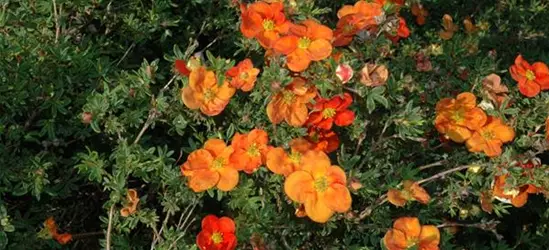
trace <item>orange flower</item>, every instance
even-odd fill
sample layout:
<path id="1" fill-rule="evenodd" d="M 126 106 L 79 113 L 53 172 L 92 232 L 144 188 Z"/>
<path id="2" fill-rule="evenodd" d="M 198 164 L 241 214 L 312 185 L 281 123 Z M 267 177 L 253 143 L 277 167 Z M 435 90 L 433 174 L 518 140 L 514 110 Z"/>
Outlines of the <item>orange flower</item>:
<path id="1" fill-rule="evenodd" d="M 230 156 L 232 155 L 234 150 L 231 146 L 227 146 L 223 140 L 217 139 L 208 139 L 204 145 L 203 149 L 199 149 L 192 152 L 188 157 L 186 162 L 180 167 L 182 174 L 188 178 L 188 184 L 191 189 L 196 192 L 201 192 L 214 187 L 215 185 L 219 190 L 226 191 L 230 191 L 238 184 L 239 178 L 238 172 L 230 160 Z"/>
<path id="2" fill-rule="evenodd" d="M 533 185 L 529 184 L 523 185 L 519 187 L 510 187 L 506 182 L 508 175 L 501 175 L 495 177 L 494 183 L 492 189 L 493 196 L 497 199 L 503 202 L 510 203 L 516 207 L 520 207 L 524 206 L 527 202 L 528 194 L 532 194 L 540 192 L 540 189 Z"/>
<path id="3" fill-rule="evenodd" d="M 308 131 L 308 135 L 306 139 L 313 144 L 313 149 L 316 150 L 322 151 L 326 153 L 330 153 L 336 150 L 339 146 L 339 138 L 336 133 L 332 131 L 320 130 L 310 127 Z"/>
<path id="4" fill-rule="evenodd" d="M 295 78 L 292 82 L 281 91 L 273 96 L 267 107 L 267 114 L 269 119 L 273 124 L 277 124 L 285 120 L 290 126 L 299 127 L 306 123 L 308 114 L 307 105 L 316 95 L 316 88 L 313 86 L 308 86 L 303 78 Z"/>
<path id="5" fill-rule="evenodd" d="M 228 70 L 226 74 L 227 76 L 231 77 L 230 85 L 235 88 L 240 89 L 245 92 L 249 91 L 254 87 L 257 76 L 259 74 L 260 70 L 254 67 L 250 59 L 245 59 L 237 64 L 236 66 Z"/>
<path id="6" fill-rule="evenodd" d="M 519 91 L 526 97 L 533 97 L 539 94 L 540 91 L 549 89 L 549 69 L 546 64 L 541 62 L 537 62 L 531 65 L 519 54 L 515 60 L 515 64 L 510 67 L 509 71 L 513 79 L 518 82 Z"/>
<path id="7" fill-rule="evenodd" d="M 443 16 L 443 20 L 442 27 L 443 25 L 443 30 L 439 31 L 439 36 L 444 40 L 448 40 L 452 38 L 454 34 L 459 28 L 458 26 L 454 24 L 453 19 L 450 15 L 446 14 Z"/>
<path id="8" fill-rule="evenodd" d="M 237 239 L 235 235 L 236 226 L 233 220 L 227 217 L 223 217 L 219 218 L 214 215 L 209 215 L 204 217 L 202 221 L 202 230 L 197 236 L 196 243 L 200 250 L 232 250 L 236 249 L 237 243 Z"/>
<path id="9" fill-rule="evenodd" d="M 393 225 L 393 228 L 388 230 L 384 237 L 383 242 L 385 246 L 388 250 L 401 250 L 412 249 L 412 248 L 420 250 L 438 250 L 440 241 L 440 233 L 437 227 L 433 225 L 425 225 L 421 226 L 417 217 L 401 217 L 396 220 Z"/>
<path id="10" fill-rule="evenodd" d="M 231 144 L 234 149 L 234 153 L 230 157 L 231 162 L 238 170 L 242 170 L 249 174 L 253 173 L 260 165 L 264 164 L 267 153 L 270 149 L 268 145 L 268 135 L 263 129 L 254 129 L 247 134 L 236 133 L 233 138 Z"/>
<path id="11" fill-rule="evenodd" d="M 229 103 L 230 99 L 235 93 L 235 89 L 231 87 L 226 80 L 222 85 L 217 85 L 217 80 L 214 72 L 208 70 L 204 67 L 200 67 L 195 70 L 192 70 L 189 77 L 189 84 L 182 89 L 181 94 L 181 98 L 186 106 L 191 109 L 199 109 L 200 107 L 201 112 L 209 116 L 215 116 L 222 112 L 225 107 Z"/>
<path id="12" fill-rule="evenodd" d="M 475 25 L 473 23 L 470 17 L 468 16 L 464 19 L 463 24 L 464 22 L 465 32 L 468 34 L 473 34 L 479 30 L 479 28 Z"/>
<path id="13" fill-rule="evenodd" d="M 338 18 L 342 18 L 349 15 L 353 15 L 358 14 L 368 19 L 382 16 L 384 14 L 383 9 L 383 4 L 377 3 L 372 3 L 365 1 L 359 1 L 352 5 L 344 5 L 337 13 Z"/>
<path id="14" fill-rule="evenodd" d="M 502 152 L 501 148 L 504 143 L 509 142 L 513 140 L 515 135 L 513 128 L 506 125 L 498 118 L 490 116 L 485 126 L 474 132 L 474 134 L 467 140 L 466 145 L 470 152 L 484 152 L 487 156 L 492 157 L 499 156 Z"/>
<path id="15" fill-rule="evenodd" d="M 290 148 L 291 150 L 289 156 L 284 149 L 279 147 L 269 150 L 266 156 L 266 164 L 267 168 L 276 174 L 280 174 L 286 176 L 296 171 L 301 169 L 302 159 L 303 154 L 311 149 L 313 145 L 305 139 L 301 138 L 295 138 L 290 143 Z"/>
<path id="16" fill-rule="evenodd" d="M 355 116 L 354 112 L 348 109 L 348 108 L 352 103 L 353 100 L 351 95 L 347 93 L 344 93 L 343 97 L 339 96 L 336 96 L 330 99 L 317 98 L 308 119 L 306 123 L 309 126 L 315 127 L 321 129 L 330 130 L 334 122 L 338 126 L 347 126 L 351 125 L 354 120 Z"/>
<path id="17" fill-rule="evenodd" d="M 429 202 L 430 198 L 429 194 L 427 193 L 425 189 L 421 187 L 418 183 L 410 180 L 404 180 L 403 183 L 403 190 L 389 189 L 387 194 L 389 202 L 394 205 L 400 207 L 404 206 L 408 201 L 416 200 L 421 203 L 426 204 Z"/>
<path id="18" fill-rule="evenodd" d="M 240 29 L 244 36 L 248 38 L 257 38 L 262 47 L 267 49 L 272 47 L 277 40 L 279 40 L 281 34 L 284 34 L 288 32 L 290 26 L 290 22 L 286 18 L 284 14 L 284 8 L 283 3 L 278 2 L 269 4 L 259 1 L 243 8 L 241 26 L 240 24 Z"/>
<path id="19" fill-rule="evenodd" d="M 285 182 L 284 187 L 285 192 L 291 200 L 303 204 L 307 215 L 310 219 L 316 222 L 321 223 L 327 222 L 335 212 L 343 213 L 349 210 L 352 202 L 349 190 L 347 189 L 345 172 L 339 166 L 332 166 L 329 157 L 324 153 L 320 151 L 309 151 L 303 155 L 302 162 L 302 170 L 296 171 L 289 175 Z"/>
<path id="20" fill-rule="evenodd" d="M 64 245 L 68 243 L 72 240 L 72 235 L 68 233 L 59 234 L 58 229 L 58 227 L 53 217 L 48 217 L 46 221 L 44 222 L 44 226 L 47 231 L 51 237 L 52 239 L 56 240 L 59 244 Z"/>
<path id="21" fill-rule="evenodd" d="M 128 189 L 127 192 L 126 196 L 127 204 L 120 210 L 121 216 L 126 217 L 130 215 L 135 213 L 137 209 L 137 205 L 138 205 L 140 199 L 139 198 L 136 190 L 134 189 Z"/>
<path id="22" fill-rule="evenodd" d="M 64 233 L 62 234 L 58 234 L 55 238 L 56 241 L 62 245 L 64 245 L 68 243 L 72 240 L 72 234 L 68 233 Z"/>
<path id="23" fill-rule="evenodd" d="M 396 31 L 396 35 L 391 35 L 389 34 L 387 35 L 389 39 L 395 43 L 399 41 L 401 38 L 405 38 L 409 37 L 410 33 L 410 31 L 408 27 L 407 26 L 405 19 L 401 17 L 399 17 L 399 25 L 397 30 Z"/>
<path id="24" fill-rule="evenodd" d="M 435 128 L 442 134 L 446 135 L 452 140 L 459 143 L 464 142 L 472 136 L 473 131 L 478 130 L 486 123 L 487 117 L 483 110 L 477 107 L 476 106 L 476 98 L 471 92 L 465 92 L 458 95 L 456 99 L 450 98 L 444 98 L 437 103 L 436 108 Z"/>
<path id="25" fill-rule="evenodd" d="M 412 15 L 416 16 L 416 23 L 419 25 L 424 25 L 426 21 L 426 18 L 429 14 L 429 12 L 424 8 L 422 4 L 417 3 L 413 3 L 411 9 Z"/>
<path id="26" fill-rule="evenodd" d="M 332 49 L 331 41 L 333 37 L 333 33 L 331 29 L 314 21 L 309 19 L 304 21 L 301 25 L 293 25 L 291 26 L 289 35 L 282 37 L 275 43 L 274 48 L 277 52 L 281 53 L 287 56 L 287 65 L 289 69 L 295 72 L 301 72 L 308 68 L 311 61 L 319 61 L 325 59 L 331 55 Z"/>
<path id="27" fill-rule="evenodd" d="M 198 69 L 201 65 L 200 60 L 197 58 L 193 56 L 188 62 L 184 61 L 185 60 L 176 59 L 174 64 L 174 68 L 177 73 L 183 76 L 184 76 L 188 77 L 190 74 L 192 70 Z"/>

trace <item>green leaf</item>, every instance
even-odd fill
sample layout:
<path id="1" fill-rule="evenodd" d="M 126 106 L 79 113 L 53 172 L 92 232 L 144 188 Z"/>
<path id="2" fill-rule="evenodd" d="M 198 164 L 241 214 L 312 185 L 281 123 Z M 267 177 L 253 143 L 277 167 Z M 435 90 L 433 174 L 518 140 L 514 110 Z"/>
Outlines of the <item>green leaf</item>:
<path id="1" fill-rule="evenodd" d="M 6 249 L 6 247 L 8 243 L 8 239 L 6 233 L 2 231 L 0 231 L 0 250 L 2 249 Z"/>

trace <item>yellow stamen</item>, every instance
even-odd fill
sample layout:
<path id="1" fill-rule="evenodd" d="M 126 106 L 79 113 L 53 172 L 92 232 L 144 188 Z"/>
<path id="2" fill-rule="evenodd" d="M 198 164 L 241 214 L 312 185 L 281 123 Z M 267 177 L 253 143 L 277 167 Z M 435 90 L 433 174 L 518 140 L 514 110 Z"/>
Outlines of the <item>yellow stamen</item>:
<path id="1" fill-rule="evenodd" d="M 223 158 L 216 158 L 212 163 L 211 168 L 216 170 L 221 169 L 224 167 L 225 163 L 225 159 Z"/>
<path id="2" fill-rule="evenodd" d="M 452 113 L 451 119 L 454 121 L 460 123 L 458 122 L 463 122 L 464 120 L 464 113 L 465 113 L 464 111 L 460 109 L 461 110 L 457 110 L 453 112 Z"/>
<path id="3" fill-rule="evenodd" d="M 298 40 L 298 47 L 301 49 L 307 49 L 310 45 L 311 44 L 311 40 L 307 37 L 303 37 Z"/>
<path id="4" fill-rule="evenodd" d="M 223 241 L 223 237 L 221 233 L 217 232 L 216 232 L 212 234 L 211 239 L 212 240 L 214 244 L 219 244 Z"/>
<path id="5" fill-rule="evenodd" d="M 317 192 L 325 192 L 328 187 L 328 183 L 327 178 L 323 176 L 316 180 L 315 179 L 314 186 L 314 187 Z"/>
<path id="6" fill-rule="evenodd" d="M 301 153 L 297 152 L 292 152 L 289 156 L 290 161 L 295 164 L 299 164 L 301 159 Z"/>
<path id="7" fill-rule="evenodd" d="M 495 138 L 495 133 L 493 131 L 489 131 L 489 130 L 487 131 L 483 131 L 481 134 L 484 139 L 490 140 Z"/>
<path id="8" fill-rule="evenodd" d="M 528 80 L 532 81 L 536 79 L 535 73 L 531 70 L 527 70 L 525 75 Z"/>
<path id="9" fill-rule="evenodd" d="M 215 96 L 215 92 L 211 89 L 207 89 L 204 93 L 204 100 L 207 101 L 208 101 L 212 100 Z"/>
<path id="10" fill-rule="evenodd" d="M 248 155 L 252 157 L 256 157 L 260 156 L 260 152 L 258 147 L 256 143 L 254 143 L 248 148 L 247 153 Z"/>
<path id="11" fill-rule="evenodd" d="M 267 19 L 268 20 L 264 20 L 262 24 L 264 29 L 264 30 L 269 31 L 270 31 L 274 30 L 275 26 L 275 25 L 274 21 Z"/>
<path id="12" fill-rule="evenodd" d="M 242 72 L 241 74 L 240 72 L 239 78 L 243 80 L 247 79 L 249 76 L 250 75 L 246 72 Z"/>
<path id="13" fill-rule="evenodd" d="M 287 90 L 283 91 L 282 96 L 283 94 L 283 100 L 285 104 L 292 104 L 295 98 L 295 94 L 293 92 L 289 91 L 285 91 Z"/>
<path id="14" fill-rule="evenodd" d="M 336 114 L 336 110 L 333 108 L 327 108 L 322 111 L 322 116 L 324 119 L 331 118 Z"/>

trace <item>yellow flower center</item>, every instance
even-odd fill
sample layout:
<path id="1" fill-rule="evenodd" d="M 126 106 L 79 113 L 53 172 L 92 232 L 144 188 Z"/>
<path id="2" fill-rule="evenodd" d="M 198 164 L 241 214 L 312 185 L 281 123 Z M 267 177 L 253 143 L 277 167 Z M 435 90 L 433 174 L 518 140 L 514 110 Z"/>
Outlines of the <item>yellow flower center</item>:
<path id="1" fill-rule="evenodd" d="M 314 187 L 317 192 L 321 192 L 321 193 L 325 191 L 328 187 L 328 183 L 327 178 L 323 176 L 316 180 L 315 179 L 314 186 Z"/>
<path id="2" fill-rule="evenodd" d="M 211 239 L 212 240 L 214 244 L 219 244 L 223 241 L 223 237 L 221 233 L 220 232 L 216 232 L 212 234 Z"/>
<path id="3" fill-rule="evenodd" d="M 260 155 L 260 151 L 256 143 L 254 143 L 248 148 L 247 153 L 248 155 L 252 157 L 258 157 Z"/>
<path id="4" fill-rule="evenodd" d="M 508 196 L 515 197 L 521 192 L 516 188 L 511 188 L 513 189 L 505 189 L 503 190 L 503 194 Z"/>
<path id="5" fill-rule="evenodd" d="M 495 133 L 492 131 L 483 131 L 481 134 L 484 139 L 490 140 L 495 138 Z"/>
<path id="6" fill-rule="evenodd" d="M 409 238 L 407 242 L 407 247 L 408 245 L 407 249 L 415 249 L 414 247 L 419 243 L 419 239 L 417 238 Z"/>
<path id="7" fill-rule="evenodd" d="M 289 156 L 290 161 L 295 164 L 299 164 L 300 162 L 301 157 L 301 153 L 297 152 L 292 152 Z"/>
<path id="8" fill-rule="evenodd" d="M 212 100 L 215 96 L 215 92 L 211 89 L 207 89 L 204 93 L 204 100 L 207 101 L 208 101 Z"/>
<path id="9" fill-rule="evenodd" d="M 264 29 L 264 30 L 269 31 L 270 31 L 274 30 L 275 26 L 275 24 L 273 20 L 272 20 L 266 19 L 268 20 L 264 20 L 262 24 Z"/>
<path id="10" fill-rule="evenodd" d="M 295 98 L 295 94 L 293 92 L 285 90 L 285 92 L 284 90 L 282 94 L 283 96 L 283 100 L 285 104 L 289 104 L 293 103 L 293 102 Z"/>
<path id="11" fill-rule="evenodd" d="M 405 190 L 407 189 L 401 191 L 401 193 L 402 197 L 407 200 L 408 200 L 408 201 L 413 199 L 412 194 L 408 191 L 410 190 Z"/>
<path id="12" fill-rule="evenodd" d="M 459 110 L 457 110 L 453 112 L 452 113 L 451 119 L 455 122 L 457 122 L 459 123 L 464 121 L 464 114 L 465 112 L 461 109 Z"/>
<path id="13" fill-rule="evenodd" d="M 327 108 L 322 111 L 322 116 L 324 119 L 331 118 L 336 114 L 336 110 L 333 108 Z"/>
<path id="14" fill-rule="evenodd" d="M 352 34 L 353 30 L 354 30 L 354 26 L 350 24 L 346 24 L 343 28 L 343 33 L 348 34 Z"/>
<path id="15" fill-rule="evenodd" d="M 215 170 L 222 169 L 224 167 L 225 163 L 225 159 L 223 158 L 216 158 L 212 163 L 211 168 Z"/>
<path id="16" fill-rule="evenodd" d="M 241 74 L 240 72 L 239 78 L 243 80 L 247 79 L 249 76 L 250 75 L 246 72 L 242 72 Z"/>
<path id="17" fill-rule="evenodd" d="M 527 70 L 525 75 L 527 79 L 531 81 L 536 79 L 536 77 L 533 71 L 531 70 Z"/>
<path id="18" fill-rule="evenodd" d="M 303 37 L 298 40 L 298 48 L 303 49 L 307 49 L 310 45 L 311 44 L 311 40 L 307 37 Z"/>

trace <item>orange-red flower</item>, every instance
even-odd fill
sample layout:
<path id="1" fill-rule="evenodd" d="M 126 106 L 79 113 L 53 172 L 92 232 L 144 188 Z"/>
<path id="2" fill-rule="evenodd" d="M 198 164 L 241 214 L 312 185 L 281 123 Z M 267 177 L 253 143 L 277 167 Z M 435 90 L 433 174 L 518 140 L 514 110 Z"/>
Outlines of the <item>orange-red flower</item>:
<path id="1" fill-rule="evenodd" d="M 342 18 L 349 15 L 359 14 L 363 17 L 370 18 L 374 18 L 382 16 L 384 14 L 383 9 L 383 3 L 372 3 L 362 0 L 357 2 L 353 5 L 344 5 L 337 13 L 338 18 Z"/>
<path id="2" fill-rule="evenodd" d="M 336 26 L 334 33 L 334 37 L 333 46 L 345 46 L 351 43 L 354 36 L 358 34 L 361 30 L 368 29 L 374 29 L 377 25 L 380 18 L 383 14 L 382 4 L 376 3 L 371 3 L 364 1 L 359 1 L 352 5 L 344 5 L 338 12 L 338 18 L 340 18 Z"/>
<path id="3" fill-rule="evenodd" d="M 313 20 L 309 19 L 304 21 L 299 25 L 292 25 L 289 34 L 279 39 L 274 46 L 274 50 L 287 56 L 287 65 L 289 69 L 295 72 L 301 72 L 308 68 L 311 61 L 319 61 L 325 59 L 331 55 L 332 49 L 331 41 L 333 37 L 333 33 L 331 29 L 325 26 L 320 24 Z"/>
<path id="4" fill-rule="evenodd" d="M 509 142 L 513 140 L 515 135 L 513 128 L 506 125 L 498 118 L 490 116 L 485 126 L 474 132 L 471 137 L 467 140 L 466 145 L 470 152 L 484 152 L 487 156 L 492 157 L 499 156 L 502 152 L 501 148 L 504 143 Z"/>
<path id="5" fill-rule="evenodd" d="M 277 124 L 285 120 L 290 126 L 299 127 L 306 123 L 308 114 L 307 105 L 316 95 L 316 88 L 307 84 L 303 78 L 294 78 L 294 81 L 273 96 L 267 107 L 267 114 L 269 119 L 273 124 Z"/>
<path id="6" fill-rule="evenodd" d="M 244 36 L 248 38 L 256 38 L 263 47 L 267 49 L 271 48 L 278 39 L 279 41 L 280 35 L 288 32 L 290 26 L 290 22 L 286 18 L 284 14 L 284 8 L 283 3 L 278 2 L 269 4 L 264 2 L 259 1 L 249 5 L 247 8 L 243 7 L 241 26 L 240 24 L 240 29 Z"/>
<path id="7" fill-rule="evenodd" d="M 387 35 L 389 39 L 395 43 L 399 41 L 401 38 L 405 38 L 409 37 L 410 33 L 410 31 L 404 18 L 400 17 L 399 18 L 399 25 L 395 35 L 389 34 Z"/>
<path id="8" fill-rule="evenodd" d="M 353 100 L 351 95 L 345 92 L 343 96 L 336 96 L 330 99 L 317 98 L 307 121 L 306 125 L 326 130 L 330 130 L 334 122 L 338 126 L 347 126 L 351 125 L 354 120 L 355 116 L 354 112 L 347 108 L 352 104 Z"/>
<path id="9" fill-rule="evenodd" d="M 418 183 L 410 180 L 404 180 L 403 183 L 403 190 L 393 189 L 389 189 L 387 194 L 388 200 L 390 203 L 396 206 L 401 207 L 403 206 L 409 201 L 415 200 L 421 203 L 426 204 L 429 202 L 430 198 L 429 194 L 427 193 L 425 189 L 421 187 Z"/>
<path id="10" fill-rule="evenodd" d="M 276 174 L 280 174 L 286 176 L 296 171 L 301 169 L 302 160 L 302 156 L 308 151 L 312 149 L 313 145 L 305 139 L 301 138 L 297 138 L 290 141 L 290 155 L 284 149 L 280 147 L 274 148 L 269 151 L 266 156 L 266 164 L 267 168 Z"/>
<path id="11" fill-rule="evenodd" d="M 416 16 L 416 23 L 419 25 L 424 25 L 426 21 L 426 18 L 429 14 L 429 12 L 424 8 L 422 4 L 417 3 L 413 3 L 411 9 L 412 15 Z"/>
<path id="12" fill-rule="evenodd" d="M 405 250 L 409 249 L 428 250 L 438 250 L 440 241 L 440 233 L 437 227 L 433 225 L 421 225 L 417 217 L 401 217 L 396 220 L 393 225 L 393 228 L 388 230 L 384 237 L 383 241 L 385 246 L 388 250 Z"/>
<path id="13" fill-rule="evenodd" d="M 200 60 L 197 58 L 193 56 L 188 62 L 184 61 L 185 60 L 176 59 L 174 64 L 174 68 L 177 73 L 183 76 L 184 76 L 188 77 L 190 74 L 192 70 L 194 70 L 198 69 L 201 65 Z"/>
<path id="14" fill-rule="evenodd" d="M 508 175 L 501 175 L 495 177 L 494 183 L 492 189 L 493 196 L 497 199 L 504 202 L 509 203 L 516 207 L 520 207 L 524 206 L 527 202 L 528 194 L 532 194 L 540 192 L 540 189 L 535 186 L 531 184 L 527 184 L 517 187 L 510 186 L 506 182 Z"/>
<path id="15" fill-rule="evenodd" d="M 196 243 L 200 250 L 232 250 L 236 249 L 237 243 L 237 239 L 235 235 L 236 226 L 233 220 L 227 217 L 223 217 L 219 218 L 214 215 L 209 215 L 204 217 L 202 221 L 202 230 L 197 236 Z"/>
<path id="16" fill-rule="evenodd" d="M 72 234 L 68 233 L 59 234 L 58 229 L 58 227 L 53 217 L 49 217 L 44 223 L 44 226 L 51 238 L 57 241 L 59 244 L 64 245 L 68 243 L 72 240 Z"/>
<path id="17" fill-rule="evenodd" d="M 307 215 L 311 220 L 321 223 L 327 222 L 335 212 L 343 213 L 350 209 L 352 201 L 349 190 L 347 188 L 347 182 L 345 173 L 339 166 L 332 166 L 329 157 L 324 153 L 320 151 L 309 151 L 303 155 L 302 162 L 302 169 L 294 172 L 288 176 L 285 182 L 284 187 L 285 192 L 291 200 L 303 204 Z"/>
<path id="18" fill-rule="evenodd" d="M 204 67 L 200 67 L 195 70 L 192 70 L 189 77 L 189 84 L 182 89 L 181 94 L 181 98 L 186 106 L 191 109 L 200 109 L 201 112 L 209 116 L 215 116 L 222 112 L 235 92 L 235 90 L 226 80 L 222 85 L 218 85 L 216 76 L 214 72 L 208 70 Z"/>
<path id="19" fill-rule="evenodd" d="M 252 61 L 249 59 L 245 59 L 237 64 L 236 66 L 228 70 L 226 74 L 228 76 L 231 78 L 230 85 L 235 88 L 240 89 L 245 92 L 250 91 L 254 86 L 258 75 L 260 70 L 254 67 Z"/>
<path id="20" fill-rule="evenodd" d="M 252 173 L 259 168 L 259 166 L 265 163 L 265 158 L 270 148 L 268 145 L 268 135 L 263 129 L 254 129 L 246 134 L 235 133 L 231 145 L 234 149 L 234 153 L 230 157 L 231 162 L 238 170 L 242 170 L 249 174 Z"/>
<path id="21" fill-rule="evenodd" d="M 339 146 L 340 141 L 338 136 L 335 132 L 328 130 L 321 130 L 311 127 L 308 130 L 308 135 L 306 139 L 313 144 L 313 149 L 316 150 L 322 151 L 326 153 L 330 153 L 336 150 Z"/>
<path id="22" fill-rule="evenodd" d="M 531 65 L 527 61 L 523 59 L 522 55 L 518 55 L 515 60 L 515 64 L 510 67 L 509 71 L 513 79 L 518 82 L 519 91 L 526 97 L 533 97 L 539 94 L 540 91 L 549 89 L 549 69 L 546 64 L 541 62 L 537 62 Z"/>
<path id="23" fill-rule="evenodd" d="M 474 131 L 478 130 L 487 122 L 487 117 L 483 110 L 477 107 L 476 106 L 476 98 L 471 92 L 465 92 L 458 95 L 455 99 L 451 98 L 445 98 L 439 101 L 436 106 L 436 110 L 435 127 L 440 133 L 445 135 L 455 142 L 462 143 L 471 137 Z"/>
<path id="24" fill-rule="evenodd" d="M 121 216 L 126 217 L 130 215 L 135 213 L 137 209 L 137 205 L 138 205 L 140 199 L 139 198 L 136 190 L 134 189 L 129 189 L 127 190 L 126 199 L 126 204 L 120 211 Z"/>
<path id="25" fill-rule="evenodd" d="M 238 183 L 239 179 L 239 175 L 237 170 L 230 160 L 230 158 L 234 151 L 231 146 L 227 146 L 223 140 L 217 139 L 208 139 L 203 148 L 193 151 L 188 157 L 186 162 L 180 167 L 182 174 L 188 178 L 188 184 L 191 189 L 196 192 L 201 192 L 214 187 L 215 185 L 219 190 L 226 191 L 231 191 Z"/>

